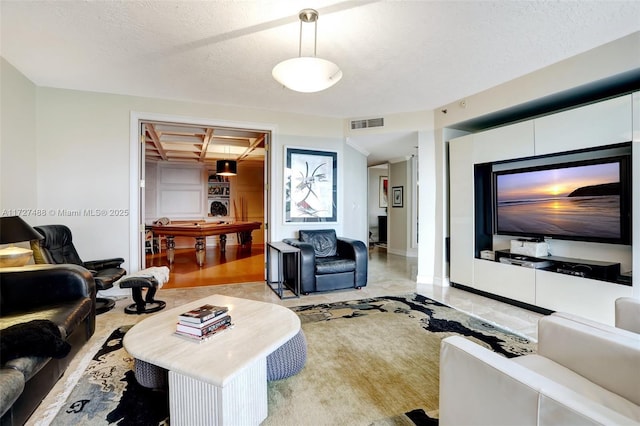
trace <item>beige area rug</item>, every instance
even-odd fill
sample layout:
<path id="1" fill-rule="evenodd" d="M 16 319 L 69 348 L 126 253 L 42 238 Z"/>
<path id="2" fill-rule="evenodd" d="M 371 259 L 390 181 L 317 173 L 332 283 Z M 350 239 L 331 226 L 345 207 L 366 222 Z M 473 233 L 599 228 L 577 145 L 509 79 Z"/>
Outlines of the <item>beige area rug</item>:
<path id="1" fill-rule="evenodd" d="M 461 334 L 506 356 L 514 356 L 535 351 L 535 344 L 523 337 L 507 331 L 485 321 L 418 295 L 411 295 L 404 297 L 389 297 L 295 308 L 301 319 L 308 346 L 308 358 L 304 369 L 298 375 L 269 384 L 269 415 L 263 426 L 298 425 L 388 425 L 416 424 L 402 414 L 420 408 L 431 417 L 437 417 L 439 386 L 439 359 L 440 341 L 448 335 Z"/>
<path id="2" fill-rule="evenodd" d="M 414 294 L 400 297 L 386 297 L 293 308 L 300 317 L 308 346 L 306 365 L 298 375 L 268 384 L 269 414 L 263 426 L 376 425 L 431 425 L 435 423 L 424 414 L 437 418 L 439 384 L 438 379 L 440 341 L 448 335 L 461 334 L 497 352 L 510 357 L 535 351 L 535 343 L 492 324 L 419 295 Z M 129 327 L 120 327 L 114 331 L 94 357 L 50 425 L 164 425 L 170 423 L 167 392 L 143 388 L 136 382 L 133 372 L 133 359 L 122 346 L 122 339 Z"/>

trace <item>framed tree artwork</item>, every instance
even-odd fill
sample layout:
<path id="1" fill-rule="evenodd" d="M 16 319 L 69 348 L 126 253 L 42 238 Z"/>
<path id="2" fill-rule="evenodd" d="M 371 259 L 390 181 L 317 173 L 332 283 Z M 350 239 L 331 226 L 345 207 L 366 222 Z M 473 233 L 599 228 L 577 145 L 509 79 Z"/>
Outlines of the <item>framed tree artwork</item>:
<path id="1" fill-rule="evenodd" d="M 380 176 L 379 181 L 379 206 L 380 208 L 384 208 L 388 207 L 388 177 L 386 176 Z"/>
<path id="2" fill-rule="evenodd" d="M 285 194 L 285 222 L 337 222 L 337 152 L 323 151 L 286 147 L 286 156 L 284 176 Z"/>
<path id="3" fill-rule="evenodd" d="M 403 186 L 395 186 L 397 187 L 392 187 L 392 207 L 403 207 Z"/>

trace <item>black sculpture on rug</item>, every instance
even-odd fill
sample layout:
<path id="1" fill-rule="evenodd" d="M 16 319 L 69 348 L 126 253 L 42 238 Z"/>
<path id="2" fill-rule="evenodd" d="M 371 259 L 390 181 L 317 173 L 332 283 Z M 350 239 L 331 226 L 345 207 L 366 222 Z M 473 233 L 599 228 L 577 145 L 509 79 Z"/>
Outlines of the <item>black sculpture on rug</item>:
<path id="1" fill-rule="evenodd" d="M 134 375 L 134 371 L 127 371 L 123 380 L 127 385 L 117 406 L 113 411 L 109 412 L 106 419 L 109 423 L 117 424 L 123 426 L 154 425 L 167 424 L 169 414 L 168 409 L 169 405 L 168 394 L 167 390 L 151 390 L 138 384 Z"/>
<path id="2" fill-rule="evenodd" d="M 155 426 L 168 424 L 169 410 L 168 392 L 164 390 L 152 390 L 138 385 L 133 372 L 133 359 L 124 349 L 122 341 L 125 334 L 131 326 L 125 326 L 117 329 L 109 336 L 100 350 L 96 353 L 80 381 L 51 425 L 76 425 L 89 424 L 98 420 L 122 426 Z M 113 400 L 118 400 L 117 406 L 113 407 Z"/>
<path id="3" fill-rule="evenodd" d="M 394 313 L 416 316 L 416 312 L 422 313 L 423 317 L 420 321 L 423 329 L 435 333 L 453 333 L 474 338 L 485 343 L 494 351 L 510 358 L 534 352 L 534 349 L 529 347 L 529 342 L 527 338 L 508 331 L 478 317 L 475 317 L 419 294 L 414 294 L 407 296 L 389 296 L 351 301 L 296 307 L 290 308 L 300 316 L 304 324 L 306 316 L 311 321 L 326 320 L 334 320 L 340 318 L 354 318 L 364 315 L 369 311 L 389 312 L 392 308 Z"/>
<path id="4" fill-rule="evenodd" d="M 423 409 L 416 409 L 406 413 L 405 412 L 405 416 L 411 420 L 416 426 L 439 426 L 439 419 L 429 417 Z"/>
<path id="5" fill-rule="evenodd" d="M 497 331 L 498 329 L 491 323 L 478 319 L 482 324 L 482 332 L 468 327 L 457 321 L 435 318 L 434 315 L 434 310 L 429 308 L 430 305 L 449 308 L 448 306 L 420 295 L 415 295 L 415 301 L 420 303 L 413 303 L 406 298 L 388 297 L 386 299 L 396 300 L 408 304 L 414 310 L 424 312 L 428 317 L 428 321 L 423 321 L 423 328 L 428 331 L 436 333 L 443 332 L 460 334 L 464 336 L 473 337 L 483 341 L 490 346 L 492 350 L 503 355 L 508 358 L 516 357 L 522 354 L 516 353 L 511 348 L 507 347 L 504 339 L 486 332 L 487 331 Z M 509 336 L 520 343 L 526 343 L 528 339 L 515 335 Z"/>

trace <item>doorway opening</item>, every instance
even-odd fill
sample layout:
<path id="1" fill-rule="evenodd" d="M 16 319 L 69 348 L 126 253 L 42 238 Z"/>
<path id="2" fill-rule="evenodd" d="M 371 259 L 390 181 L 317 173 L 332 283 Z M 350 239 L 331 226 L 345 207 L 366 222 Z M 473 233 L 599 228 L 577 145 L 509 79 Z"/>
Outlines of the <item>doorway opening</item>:
<path id="1" fill-rule="evenodd" d="M 383 249 L 387 249 L 388 229 L 388 210 L 389 204 L 388 200 L 389 194 L 389 163 L 385 163 L 378 165 L 368 167 L 369 187 L 368 222 L 369 230 L 369 248 L 379 247 Z"/>
<path id="2" fill-rule="evenodd" d="M 257 281 L 264 279 L 264 245 L 269 240 L 268 232 L 270 197 L 267 189 L 270 178 L 268 147 L 273 133 L 273 126 L 250 123 L 235 123 L 201 119 L 189 119 L 153 114 L 132 114 L 132 124 L 136 129 L 136 147 L 132 149 L 132 174 L 134 169 L 139 187 L 132 191 L 132 234 L 137 232 L 138 238 L 131 238 L 131 269 L 136 270 L 151 266 L 169 265 L 165 240 L 153 237 L 147 242 L 145 236 L 154 222 L 163 217 L 175 222 L 213 222 L 217 223 L 260 222 L 261 228 L 250 233 L 253 241 L 248 251 L 237 234 L 227 234 L 225 248 L 222 252 L 220 236 L 206 237 L 205 262 L 199 267 L 195 254 L 195 241 L 193 237 L 178 237 L 174 239 L 176 247 L 170 282 L 164 288 Z M 216 174 L 217 161 L 234 161 L 237 165 L 237 175 L 222 177 Z"/>

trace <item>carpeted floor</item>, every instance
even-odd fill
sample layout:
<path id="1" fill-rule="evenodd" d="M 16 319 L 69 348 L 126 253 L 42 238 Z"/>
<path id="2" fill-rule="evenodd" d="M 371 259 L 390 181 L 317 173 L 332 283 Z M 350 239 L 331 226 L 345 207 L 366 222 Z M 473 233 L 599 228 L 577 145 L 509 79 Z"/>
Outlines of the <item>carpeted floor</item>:
<path id="1" fill-rule="evenodd" d="M 298 375 L 268 384 L 269 415 L 263 426 L 306 425 L 431 425 L 437 417 L 439 349 L 441 339 L 452 334 L 461 334 L 497 352 L 509 357 L 535 351 L 535 343 L 492 324 L 416 294 L 403 297 L 388 297 L 292 308 L 300 317 L 308 345 L 307 365 Z M 122 425 L 157 425 L 167 421 L 167 392 L 147 390 L 136 384 L 132 371 L 133 361 L 122 347 L 121 340 L 126 328 L 115 331 L 92 361 L 54 421 L 55 425 L 103 424 L 116 423 Z"/>

